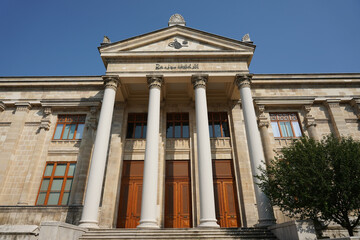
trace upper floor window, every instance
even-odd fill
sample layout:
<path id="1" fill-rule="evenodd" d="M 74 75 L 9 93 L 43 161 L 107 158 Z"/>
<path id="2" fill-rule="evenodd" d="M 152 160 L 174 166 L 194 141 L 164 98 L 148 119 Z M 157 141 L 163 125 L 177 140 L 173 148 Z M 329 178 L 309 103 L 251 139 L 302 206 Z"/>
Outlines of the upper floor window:
<path id="1" fill-rule="evenodd" d="M 189 138 L 189 114 L 187 113 L 168 113 L 167 116 L 167 127 L 166 134 L 167 138 Z"/>
<path id="2" fill-rule="evenodd" d="M 147 117 L 147 113 L 130 113 L 128 114 L 128 118 L 127 133 L 126 138 L 145 139 L 146 137 Z"/>
<path id="3" fill-rule="evenodd" d="M 208 114 L 209 124 L 209 128 L 210 138 L 221 137 L 230 137 L 229 127 L 228 122 L 227 113 L 225 112 L 209 112 Z"/>
<path id="4" fill-rule="evenodd" d="M 53 137 L 54 140 L 75 140 L 82 139 L 83 129 L 84 131 L 85 121 L 86 115 L 59 115 L 58 118 L 57 123 Z"/>
<path id="5" fill-rule="evenodd" d="M 73 180 L 75 169 L 75 163 L 71 162 L 49 162 L 46 166 L 44 172 L 38 195 L 36 202 L 36 205 L 67 205 L 69 198 Z"/>
<path id="6" fill-rule="evenodd" d="M 297 115 L 296 113 L 270 113 L 271 124 L 274 136 L 275 137 L 279 138 L 294 137 L 301 137 L 302 133 Z"/>

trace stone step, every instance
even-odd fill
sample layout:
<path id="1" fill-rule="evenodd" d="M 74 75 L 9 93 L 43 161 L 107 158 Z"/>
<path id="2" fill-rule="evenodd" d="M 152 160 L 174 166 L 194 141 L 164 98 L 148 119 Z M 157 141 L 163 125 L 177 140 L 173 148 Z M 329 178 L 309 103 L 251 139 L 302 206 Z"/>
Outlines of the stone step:
<path id="1" fill-rule="evenodd" d="M 108 239 L 177 239 L 249 239 L 276 239 L 276 237 L 268 230 L 260 228 L 239 228 L 217 229 L 200 229 L 195 228 L 191 229 L 161 229 L 157 230 L 139 229 L 93 229 L 88 231 L 80 238 L 81 240 Z"/>

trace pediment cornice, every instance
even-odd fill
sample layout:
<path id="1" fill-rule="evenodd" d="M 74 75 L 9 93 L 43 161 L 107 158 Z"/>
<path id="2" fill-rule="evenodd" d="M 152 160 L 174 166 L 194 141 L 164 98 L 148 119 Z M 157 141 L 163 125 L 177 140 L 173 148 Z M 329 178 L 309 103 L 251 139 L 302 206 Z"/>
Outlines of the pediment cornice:
<path id="1" fill-rule="evenodd" d="M 255 49 L 255 45 L 201 31 L 183 26 L 176 25 L 135 37 L 112 43 L 102 45 L 99 48 L 100 53 L 105 65 L 110 61 L 117 58 L 121 59 L 152 58 L 162 58 L 166 57 L 179 58 L 193 58 L 200 57 L 204 58 L 223 57 L 235 57 L 248 58 L 248 62 L 249 64 Z"/>

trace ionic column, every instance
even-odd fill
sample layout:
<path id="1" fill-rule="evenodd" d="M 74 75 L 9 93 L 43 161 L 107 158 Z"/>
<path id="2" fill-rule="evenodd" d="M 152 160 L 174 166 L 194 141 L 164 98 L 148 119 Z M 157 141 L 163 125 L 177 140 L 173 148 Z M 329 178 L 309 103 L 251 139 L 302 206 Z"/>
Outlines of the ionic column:
<path id="1" fill-rule="evenodd" d="M 253 102 L 250 86 L 252 76 L 248 74 L 239 75 L 241 74 L 237 75 L 235 81 L 239 89 L 240 93 L 243 112 L 245 123 L 246 132 L 248 147 L 250 158 L 252 171 L 257 205 L 259 220 L 258 227 L 264 227 L 269 226 L 275 224 L 275 220 L 272 207 L 269 200 L 265 194 L 261 190 L 257 184 L 260 181 L 254 176 L 262 174 L 258 167 L 266 168 L 266 167 L 263 161 L 265 160 L 260 136 L 258 128 L 257 123 Z"/>
<path id="2" fill-rule="evenodd" d="M 140 224 L 136 227 L 141 228 L 159 228 L 157 221 L 157 200 L 158 178 L 158 170 L 159 154 L 158 155 L 159 142 L 160 109 L 160 102 L 161 86 L 163 82 L 162 76 L 156 75 L 158 76 L 147 76 L 147 80 L 149 88 L 149 96 L 148 111 L 146 135 L 145 160 L 144 161 L 143 187 L 142 192 L 141 213 Z"/>
<path id="3" fill-rule="evenodd" d="M 265 106 L 263 105 L 257 105 L 259 113 L 258 122 L 260 134 L 264 151 L 265 162 L 267 166 L 271 163 L 271 161 L 274 157 L 272 145 L 270 139 L 268 127 L 269 127 L 269 120 L 266 116 L 264 112 L 265 110 Z"/>
<path id="4" fill-rule="evenodd" d="M 102 189 L 107 153 L 108 149 L 112 118 L 116 92 L 119 81 L 118 76 L 103 76 L 105 88 L 97 131 L 91 163 L 88 182 L 86 190 L 85 199 L 81 220 L 79 226 L 89 228 L 98 228 L 98 213 Z"/>
<path id="5" fill-rule="evenodd" d="M 304 105 L 304 109 L 306 113 L 305 116 L 305 125 L 308 131 L 309 135 L 309 137 L 314 139 L 315 140 L 319 140 L 319 137 L 317 133 L 316 124 L 315 118 L 310 114 L 311 109 L 311 105 Z"/>
<path id="6" fill-rule="evenodd" d="M 192 83 L 194 87 L 195 95 L 196 124 L 197 138 L 198 166 L 199 181 L 200 213 L 200 222 L 199 227 L 218 228 L 215 211 L 214 190 L 213 182 L 212 165 L 210 141 L 208 121 L 208 117 L 206 91 L 207 75 L 192 75 Z"/>

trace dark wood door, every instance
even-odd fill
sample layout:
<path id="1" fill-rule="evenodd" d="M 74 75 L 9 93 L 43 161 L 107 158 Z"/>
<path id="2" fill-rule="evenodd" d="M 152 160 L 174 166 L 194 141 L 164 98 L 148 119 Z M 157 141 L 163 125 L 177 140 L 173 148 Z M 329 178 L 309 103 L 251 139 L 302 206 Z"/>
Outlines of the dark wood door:
<path id="1" fill-rule="evenodd" d="M 143 172 L 143 161 L 124 161 L 123 166 L 123 170 L 121 184 L 120 196 L 118 217 L 117 226 L 119 228 L 135 228 L 139 224 L 141 211 L 141 198 L 142 194 Z"/>
<path id="2" fill-rule="evenodd" d="M 214 191 L 215 196 L 215 200 L 216 216 L 220 226 L 224 228 L 239 227 L 240 225 L 240 221 L 238 204 L 233 171 L 232 160 L 213 160 Z"/>
<path id="3" fill-rule="evenodd" d="M 167 160 L 166 163 L 165 193 L 165 228 L 188 228 L 192 226 L 191 187 L 190 174 L 190 170 L 189 161 L 171 161 Z"/>

